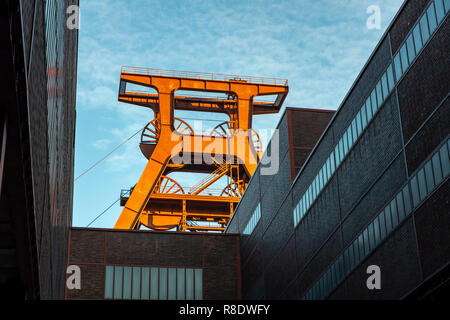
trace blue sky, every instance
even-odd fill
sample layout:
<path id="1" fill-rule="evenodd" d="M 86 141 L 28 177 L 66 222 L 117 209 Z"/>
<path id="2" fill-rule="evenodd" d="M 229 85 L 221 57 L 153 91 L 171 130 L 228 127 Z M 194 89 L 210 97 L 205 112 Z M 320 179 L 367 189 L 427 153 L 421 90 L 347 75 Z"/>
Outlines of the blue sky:
<path id="1" fill-rule="evenodd" d="M 153 111 L 140 107 L 117 102 L 121 65 L 168 69 L 285 78 L 289 79 L 289 93 L 284 106 L 331 109 L 337 109 L 400 6 L 404 0 L 354 0 L 250 1 L 211 1 L 90 0 L 81 2 L 81 24 L 79 32 L 79 46 L 77 92 L 77 114 L 75 156 L 75 177 L 153 119 Z M 128 188 L 136 183 L 147 161 L 140 152 L 138 135 L 99 165 L 75 182 L 73 225 L 83 227 L 118 198 L 122 189 Z M 122 208 L 117 204 L 91 226 L 109 228 L 113 226 Z M 376 4 L 381 10 L 381 29 L 368 29 L 365 24 L 369 16 L 365 9 Z M 274 129 L 278 122 L 280 114 L 254 117 L 255 129 Z M 208 114 L 196 117 L 208 118 Z"/>

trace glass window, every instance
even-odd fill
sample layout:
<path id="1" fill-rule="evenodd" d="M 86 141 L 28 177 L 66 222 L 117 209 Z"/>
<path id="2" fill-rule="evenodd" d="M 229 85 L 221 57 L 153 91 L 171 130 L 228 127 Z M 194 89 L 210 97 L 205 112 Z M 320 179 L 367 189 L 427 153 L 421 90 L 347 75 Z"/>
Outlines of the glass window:
<path id="1" fill-rule="evenodd" d="M 416 55 L 417 55 L 422 47 L 422 42 L 420 32 L 420 24 L 417 24 L 413 31 L 415 45 L 416 51 Z"/>
<path id="2" fill-rule="evenodd" d="M 403 45 L 400 50 L 401 59 L 402 63 L 402 72 L 403 74 L 406 70 L 409 64 L 408 65 L 408 60 L 407 53 L 406 44 L 403 44 Z"/>
<path id="3" fill-rule="evenodd" d="M 186 269 L 186 300 L 194 300 L 194 273 L 193 269 Z"/>
<path id="4" fill-rule="evenodd" d="M 356 239 L 353 243 L 354 252 L 355 260 L 355 265 L 357 265 L 358 264 L 360 260 L 359 256 L 359 252 L 358 239 Z"/>
<path id="5" fill-rule="evenodd" d="M 411 183 L 411 189 L 412 193 L 413 203 L 414 207 L 415 207 L 419 204 L 420 200 L 418 185 L 417 180 L 417 176 L 414 176 L 411 180 L 410 185 Z"/>
<path id="6" fill-rule="evenodd" d="M 167 300 L 167 268 L 159 268 L 159 300 Z"/>
<path id="7" fill-rule="evenodd" d="M 411 204 L 409 190 L 408 185 L 406 185 L 403 189 L 402 194 L 403 192 L 403 197 L 405 208 L 405 212 L 407 216 L 411 211 Z"/>
<path id="8" fill-rule="evenodd" d="M 368 227 L 368 233 L 370 248 L 373 249 L 375 248 L 375 240 L 374 227 L 372 222 Z"/>
<path id="9" fill-rule="evenodd" d="M 427 11 L 428 20 L 429 22 L 430 34 L 433 33 L 437 25 L 435 12 L 433 3 L 432 1 Z"/>
<path id="10" fill-rule="evenodd" d="M 389 91 L 390 93 L 393 89 L 395 84 L 394 82 L 394 79 L 392 65 L 390 65 L 387 70 L 387 73 L 389 85 Z"/>
<path id="11" fill-rule="evenodd" d="M 343 261 L 343 256 L 341 256 L 343 255 L 339 256 L 339 261 L 338 259 L 339 267 L 339 279 L 340 279 L 344 276 L 345 272 L 344 274 Z"/>
<path id="12" fill-rule="evenodd" d="M 107 299 L 112 299 L 113 297 L 113 289 L 114 271 L 114 267 L 112 266 L 106 266 L 105 277 L 105 291 L 104 298 Z"/>
<path id="13" fill-rule="evenodd" d="M 397 195 L 396 199 L 397 203 L 398 214 L 399 218 L 399 222 L 403 221 L 403 220 L 405 217 L 405 212 L 404 208 L 402 192 L 401 192 Z"/>
<path id="14" fill-rule="evenodd" d="M 359 137 L 362 131 L 361 116 L 361 111 L 357 113 L 356 120 L 357 134 Z"/>
<path id="15" fill-rule="evenodd" d="M 364 241 L 365 250 L 366 256 L 370 251 L 370 246 L 368 234 L 368 229 L 366 228 L 363 233 Z"/>
<path id="16" fill-rule="evenodd" d="M 434 182 L 432 166 L 431 161 L 428 161 L 425 165 L 425 172 L 427 188 L 428 194 L 431 193 L 434 188 Z"/>
<path id="17" fill-rule="evenodd" d="M 176 300 L 177 296 L 176 294 L 177 292 L 177 283 L 176 272 L 176 268 L 168 268 L 168 299 L 171 300 Z"/>
<path id="18" fill-rule="evenodd" d="M 394 58 L 395 75 L 397 80 L 398 81 L 403 73 L 402 70 L 400 58 L 400 53 L 397 53 L 395 57 Z"/>
<path id="19" fill-rule="evenodd" d="M 336 145 L 334 152 L 336 161 L 335 165 L 337 169 L 338 165 L 339 167 L 340 162 L 339 147 L 339 145 Z"/>
<path id="20" fill-rule="evenodd" d="M 364 258 L 366 254 L 364 248 L 365 248 L 364 243 L 364 239 L 362 233 L 358 238 L 359 253 L 360 259 L 361 261 Z"/>
<path id="21" fill-rule="evenodd" d="M 345 139 L 341 138 L 339 142 L 339 148 L 341 160 L 341 163 L 345 155 L 344 151 L 344 147 L 343 144 L 344 146 L 343 140 Z"/>
<path id="22" fill-rule="evenodd" d="M 183 268 L 178 268 L 177 271 L 177 299 L 180 300 L 184 300 L 185 298 L 185 269 Z"/>
<path id="23" fill-rule="evenodd" d="M 378 100 L 378 106 L 379 108 L 383 100 L 381 84 L 381 79 L 380 79 L 377 84 L 376 87 L 377 94 Z"/>
<path id="24" fill-rule="evenodd" d="M 384 101 L 387 97 L 389 93 L 389 91 L 387 81 L 387 75 L 385 72 L 382 77 L 382 83 L 383 95 L 383 99 Z"/>
<path id="25" fill-rule="evenodd" d="M 143 299 L 148 300 L 150 297 L 149 292 L 150 274 L 150 270 L 148 267 L 144 267 L 141 271 L 141 279 L 142 277 L 141 284 L 141 299 Z"/>
<path id="26" fill-rule="evenodd" d="M 343 151 L 344 157 L 347 154 L 348 150 L 348 145 L 347 130 L 344 134 L 343 139 L 343 144 L 344 148 Z"/>
<path id="27" fill-rule="evenodd" d="M 350 125 L 347 130 L 348 143 L 349 149 L 350 150 L 353 144 L 352 134 L 351 129 L 351 125 Z"/>
<path id="28" fill-rule="evenodd" d="M 384 211 L 379 214 L 379 220 L 380 234 L 380 238 L 383 239 L 386 237 L 386 227 L 385 220 Z"/>
<path id="29" fill-rule="evenodd" d="M 123 286 L 123 299 L 131 299 L 131 292 L 132 274 L 132 268 L 130 267 L 124 267 Z"/>
<path id="30" fill-rule="evenodd" d="M 133 273 L 132 292 L 132 299 L 140 299 L 141 283 L 141 268 L 139 267 L 133 267 Z"/>
<path id="31" fill-rule="evenodd" d="M 379 217 L 376 217 L 376 218 L 373 223 L 374 232 L 375 240 L 375 245 L 377 245 L 379 244 L 381 240 L 380 236 L 379 221 Z"/>
<path id="32" fill-rule="evenodd" d="M 330 175 L 332 175 L 334 173 L 335 169 L 334 150 L 331 154 L 330 159 L 330 164 L 331 170 Z"/>
<path id="33" fill-rule="evenodd" d="M 355 142 L 358 136 L 356 125 L 356 117 L 352 122 L 352 127 L 353 141 Z"/>
<path id="34" fill-rule="evenodd" d="M 408 52 L 409 59 L 409 63 L 410 65 L 413 61 L 415 57 L 415 50 L 413 38 L 413 34 L 410 34 L 406 41 Z"/>
<path id="35" fill-rule="evenodd" d="M 445 12 L 448 12 L 450 8 L 450 0 L 444 0 Z"/>
<path id="36" fill-rule="evenodd" d="M 122 299 L 122 289 L 123 271 L 123 267 L 119 266 L 115 266 L 114 273 L 114 299 Z"/>
<path id="37" fill-rule="evenodd" d="M 436 182 L 436 184 L 438 184 L 442 181 L 443 177 L 442 176 L 441 166 L 440 164 L 439 153 L 437 153 L 433 156 L 432 161 L 434 174 L 434 178 Z"/>
<path id="38" fill-rule="evenodd" d="M 322 190 L 323 184 L 323 172 L 322 168 L 319 172 L 319 176 L 318 183 L 319 181 L 318 185 L 319 187 L 318 189 L 318 193 Z"/>
<path id="39" fill-rule="evenodd" d="M 326 163 L 327 167 L 327 175 L 326 180 L 328 181 L 330 178 L 332 174 L 331 167 L 331 162 L 330 158 L 328 158 Z"/>
<path id="40" fill-rule="evenodd" d="M 344 262 L 346 270 L 349 271 L 350 269 L 350 257 L 349 250 L 350 248 L 348 247 L 344 252 Z"/>
<path id="41" fill-rule="evenodd" d="M 391 201 L 390 206 L 391 212 L 392 224 L 392 228 L 395 228 L 398 224 L 399 223 L 398 218 L 397 207 L 395 198 Z"/>
<path id="42" fill-rule="evenodd" d="M 420 20 L 420 24 L 422 39 L 424 45 L 428 39 L 430 35 L 429 30 L 427 16 L 425 13 Z"/>
<path id="43" fill-rule="evenodd" d="M 423 167 L 418 173 L 417 175 L 418 179 L 419 189 L 420 199 L 423 200 L 427 194 L 426 188 L 426 184 L 424 171 Z"/>
<path id="44" fill-rule="evenodd" d="M 365 108 L 368 121 L 368 123 L 371 121 L 372 117 L 372 109 L 370 103 L 370 98 L 369 101 L 368 99 L 369 103 L 368 105 L 366 102 Z M 363 107 L 364 109 L 364 106 Z"/>
<path id="45" fill-rule="evenodd" d="M 376 89 L 373 89 L 372 93 L 371 94 L 372 108 L 372 112 L 374 116 L 375 112 L 376 114 L 377 106 L 380 104 L 377 102 Z"/>
<path id="46" fill-rule="evenodd" d="M 366 128 L 367 122 L 366 111 L 364 107 L 361 108 L 362 126 L 363 130 L 364 130 L 365 126 Z"/>
<path id="47" fill-rule="evenodd" d="M 440 156 L 442 168 L 443 175 L 444 179 L 450 172 L 450 165 L 449 160 L 447 144 L 446 146 L 445 144 L 441 147 L 440 152 Z"/>
<path id="48" fill-rule="evenodd" d="M 387 235 L 391 232 L 393 228 L 392 226 L 392 222 L 390 210 L 390 205 L 387 205 L 384 211 L 385 218 L 386 230 L 386 235 Z"/>
<path id="49" fill-rule="evenodd" d="M 436 14 L 438 24 L 440 23 L 445 15 L 444 7 L 442 1 L 443 0 L 435 0 L 435 4 Z"/>
<path id="50" fill-rule="evenodd" d="M 195 299 L 197 300 L 201 300 L 202 298 L 202 269 L 195 269 Z"/>
<path id="51" fill-rule="evenodd" d="M 156 268 L 152 267 L 150 270 L 150 299 L 153 300 L 157 300 L 158 298 L 158 268 Z"/>

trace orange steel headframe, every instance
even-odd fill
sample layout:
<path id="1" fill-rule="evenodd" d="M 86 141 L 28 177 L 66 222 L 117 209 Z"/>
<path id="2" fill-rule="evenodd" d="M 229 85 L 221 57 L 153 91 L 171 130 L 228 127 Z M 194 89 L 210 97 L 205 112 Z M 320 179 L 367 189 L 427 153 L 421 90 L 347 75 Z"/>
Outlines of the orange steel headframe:
<path id="1" fill-rule="evenodd" d="M 156 230 L 166 230 L 174 228 L 183 231 L 222 231 L 231 217 L 234 206 L 240 199 L 262 155 L 262 146 L 257 133 L 252 128 L 252 115 L 258 114 L 278 113 L 288 93 L 288 82 L 284 79 L 241 76 L 218 74 L 164 70 L 130 67 L 122 67 L 119 91 L 119 101 L 151 108 L 155 115 L 142 132 L 140 147 L 148 162 L 137 184 L 130 190 L 122 191 L 121 202 L 124 208 L 114 227 L 118 229 L 139 229 L 141 225 Z M 219 125 L 208 135 L 196 135 L 185 121 L 174 117 L 174 109 L 204 112 L 218 112 L 227 114 L 230 120 Z M 175 171 L 208 173 L 208 176 L 186 190 L 167 175 Z M 224 189 L 214 193 L 209 187 L 225 175 L 229 176 L 231 183 Z M 222 94 L 221 98 L 208 95 L 177 95 L 176 90 L 185 91 L 214 92 Z M 134 90 L 127 91 L 127 83 L 133 84 L 155 89 L 156 94 Z M 255 97 L 265 95 L 277 96 L 273 102 L 254 102 Z M 219 223 L 218 227 L 197 225 L 196 221 L 207 221 Z M 200 161 L 191 161 L 200 155 Z"/>

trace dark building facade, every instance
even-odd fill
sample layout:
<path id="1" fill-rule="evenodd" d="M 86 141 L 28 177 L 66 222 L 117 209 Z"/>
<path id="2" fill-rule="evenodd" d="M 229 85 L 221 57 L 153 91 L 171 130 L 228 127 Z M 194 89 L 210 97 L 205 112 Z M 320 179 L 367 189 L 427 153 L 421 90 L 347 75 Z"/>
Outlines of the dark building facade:
<path id="1" fill-rule="evenodd" d="M 301 299 L 305 300 L 328 299 L 440 299 L 448 289 L 450 250 L 448 234 L 450 229 L 449 202 L 449 138 L 450 120 L 449 83 L 450 23 L 448 17 L 450 0 L 413 0 L 405 1 L 339 108 L 306 160 L 298 164 L 286 158 L 289 147 L 285 115 L 279 123 L 279 172 L 274 175 L 263 175 L 260 163 L 225 232 L 239 233 L 241 238 L 242 293 L 244 299 Z M 370 290 L 366 283 L 369 276 L 366 269 L 373 265 L 380 267 L 381 289 Z M 291 183 L 293 167 L 301 168 Z"/>
<path id="2" fill-rule="evenodd" d="M 68 266 L 75 265 L 80 268 L 80 289 L 66 289 L 66 299 L 103 300 L 211 300 L 223 299 L 232 300 L 241 298 L 239 235 L 235 234 L 188 233 L 173 232 L 129 231 L 106 229 L 71 228 L 69 246 Z"/>
<path id="3" fill-rule="evenodd" d="M 0 182 L 1 188 L 0 211 L 0 291 L 8 297 L 31 299 L 64 299 L 66 257 L 67 253 L 68 232 L 72 222 L 72 201 L 75 124 L 75 103 L 78 31 L 67 24 L 69 6 L 77 5 L 79 1 L 33 0 L 5 0 L 0 3 L 0 30 L 1 44 L 0 55 L 1 81 L 0 108 L 1 132 Z"/>

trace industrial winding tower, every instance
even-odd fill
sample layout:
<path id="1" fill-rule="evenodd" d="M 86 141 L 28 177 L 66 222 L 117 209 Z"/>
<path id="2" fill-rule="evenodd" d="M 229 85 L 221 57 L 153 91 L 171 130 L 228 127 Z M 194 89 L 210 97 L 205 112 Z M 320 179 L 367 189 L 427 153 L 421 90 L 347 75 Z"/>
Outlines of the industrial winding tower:
<path id="1" fill-rule="evenodd" d="M 129 190 L 122 190 L 121 197 L 122 213 L 113 228 L 137 230 L 142 225 L 154 230 L 167 230 L 175 228 L 180 231 L 223 231 L 233 213 L 234 207 L 239 201 L 262 155 L 262 146 L 258 134 L 252 128 L 252 115 L 278 113 L 288 93 L 288 80 L 280 79 L 178 71 L 173 71 L 131 67 L 122 67 L 118 97 L 119 101 L 151 108 L 154 112 L 154 119 L 150 121 L 142 132 L 140 148 L 148 162 L 140 178 L 134 187 Z M 196 134 L 184 120 L 174 117 L 174 110 L 184 110 L 200 112 L 215 112 L 227 114 L 230 120 L 219 125 L 208 134 Z M 168 174 L 179 172 L 194 172 L 207 174 L 205 178 L 189 187 L 182 187 Z M 217 192 L 210 187 L 222 177 L 227 177 L 229 184 Z M 156 93 L 143 92 L 139 90 L 127 90 L 127 83 L 154 89 Z M 273 101 L 254 101 L 257 96 L 274 96 Z M 198 224 L 199 221 L 215 222 L 215 226 Z M 218 93 L 220 97 L 213 97 L 210 93 Z"/>

